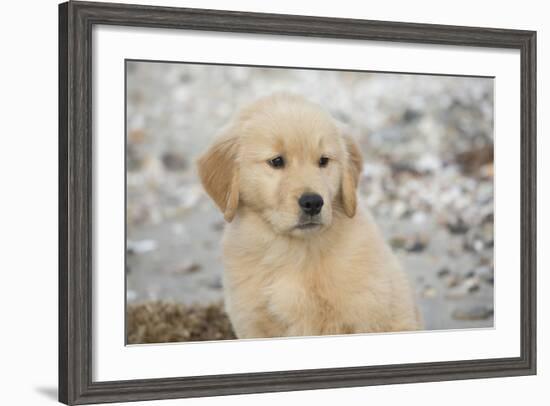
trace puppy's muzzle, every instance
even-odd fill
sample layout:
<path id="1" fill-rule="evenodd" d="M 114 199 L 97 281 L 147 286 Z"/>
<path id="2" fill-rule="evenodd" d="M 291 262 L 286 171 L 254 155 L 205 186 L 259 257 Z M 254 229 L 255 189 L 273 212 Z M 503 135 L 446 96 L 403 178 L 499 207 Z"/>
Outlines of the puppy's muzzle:
<path id="1" fill-rule="evenodd" d="M 319 214 L 321 210 L 324 203 L 323 198 L 319 194 L 313 193 L 305 193 L 299 198 L 298 202 L 301 209 L 303 213 L 312 216 Z"/>

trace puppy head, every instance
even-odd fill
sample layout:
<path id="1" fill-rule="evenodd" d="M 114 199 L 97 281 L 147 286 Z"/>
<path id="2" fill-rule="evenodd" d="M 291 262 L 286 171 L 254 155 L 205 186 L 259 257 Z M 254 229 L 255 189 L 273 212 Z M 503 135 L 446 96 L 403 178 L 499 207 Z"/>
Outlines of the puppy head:
<path id="1" fill-rule="evenodd" d="M 199 175 L 206 190 L 224 214 L 226 220 L 231 221 L 240 206 L 256 212 L 278 233 L 305 236 L 330 227 L 336 210 L 354 217 L 357 203 L 356 190 L 362 165 L 361 153 L 351 137 L 344 135 L 330 116 L 317 105 L 298 96 L 287 94 L 277 94 L 259 100 L 242 110 L 236 118 L 219 136 L 198 162 Z"/>

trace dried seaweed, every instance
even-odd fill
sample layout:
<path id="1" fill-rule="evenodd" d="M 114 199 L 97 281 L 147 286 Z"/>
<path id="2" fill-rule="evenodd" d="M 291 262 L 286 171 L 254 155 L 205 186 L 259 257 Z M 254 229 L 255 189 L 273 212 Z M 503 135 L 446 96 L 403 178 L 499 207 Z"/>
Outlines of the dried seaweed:
<path id="1" fill-rule="evenodd" d="M 128 344 L 158 343 L 173 342 L 220 340 L 232 339 L 236 338 L 227 315 L 224 310 L 222 302 L 208 305 L 187 305 L 169 302 L 154 301 L 129 305 L 127 309 L 127 324 Z"/>

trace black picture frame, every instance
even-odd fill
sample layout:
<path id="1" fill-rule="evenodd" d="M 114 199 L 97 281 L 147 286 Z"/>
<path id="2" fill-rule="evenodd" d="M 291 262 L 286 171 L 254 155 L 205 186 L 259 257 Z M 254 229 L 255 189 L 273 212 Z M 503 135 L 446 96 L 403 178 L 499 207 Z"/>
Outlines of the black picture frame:
<path id="1" fill-rule="evenodd" d="M 536 374 L 536 32 L 532 31 L 436 25 L 225 11 L 82 2 L 71 2 L 59 4 L 59 401 L 68 404 L 80 404 L 224 395 L 449 380 L 527 375 Z M 98 382 L 92 380 L 92 203 L 92 52 L 92 29 L 95 24 L 282 35 L 414 43 L 518 49 L 521 57 L 521 306 L 521 355 L 516 358 L 484 359 L 392 365 L 253 373 L 173 378 Z"/>

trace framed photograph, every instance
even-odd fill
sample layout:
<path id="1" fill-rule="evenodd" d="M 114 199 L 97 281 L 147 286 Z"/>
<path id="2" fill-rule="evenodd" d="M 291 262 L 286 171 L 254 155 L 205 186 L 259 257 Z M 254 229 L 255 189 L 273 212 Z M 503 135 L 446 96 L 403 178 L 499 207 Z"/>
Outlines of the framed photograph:
<path id="1" fill-rule="evenodd" d="M 70 1 L 59 5 L 59 399 L 68 405 L 525 375 L 536 374 L 536 32 L 528 31 Z"/>

